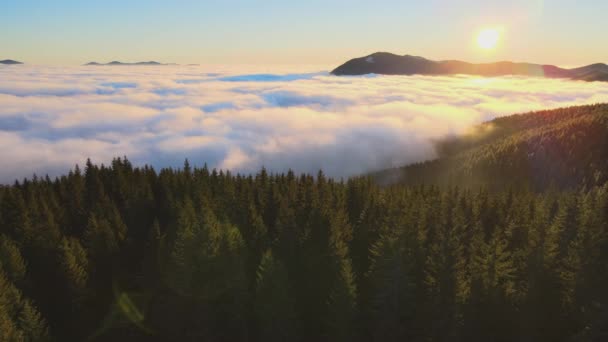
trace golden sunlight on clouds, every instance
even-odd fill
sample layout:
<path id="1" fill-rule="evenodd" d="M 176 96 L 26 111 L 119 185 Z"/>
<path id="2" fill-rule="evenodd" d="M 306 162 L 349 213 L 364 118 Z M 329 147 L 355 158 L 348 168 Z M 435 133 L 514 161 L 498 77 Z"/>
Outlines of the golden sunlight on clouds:
<path id="1" fill-rule="evenodd" d="M 93 161 L 107 163 L 116 155 L 126 155 L 137 165 L 146 163 L 157 167 L 180 166 L 187 157 L 193 165 L 228 168 L 236 172 L 256 172 L 263 166 L 272 171 L 317 172 L 321 167 L 327 175 L 341 177 L 426 160 L 435 156 L 433 141 L 446 136 L 467 132 L 473 125 L 499 116 L 529 111 L 608 101 L 608 83 L 572 81 L 539 77 L 412 76 L 388 76 L 336 77 L 324 72 L 294 72 L 283 74 L 244 74 L 241 69 L 211 74 L 208 68 L 175 66 L 136 68 L 39 67 L 24 66 L 20 68 L 0 68 L 0 146 L 0 160 L 12 161 L 0 169 L 0 182 L 9 182 L 32 173 L 57 175 L 90 157 Z"/>

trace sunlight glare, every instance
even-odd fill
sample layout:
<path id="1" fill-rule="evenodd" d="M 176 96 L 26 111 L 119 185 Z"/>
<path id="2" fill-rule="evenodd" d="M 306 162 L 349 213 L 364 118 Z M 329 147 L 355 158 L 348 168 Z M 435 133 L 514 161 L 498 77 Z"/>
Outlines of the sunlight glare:
<path id="1" fill-rule="evenodd" d="M 500 33 L 498 29 L 491 28 L 487 28 L 480 31 L 477 37 L 477 42 L 479 47 L 483 49 L 488 50 L 495 48 L 500 38 Z"/>

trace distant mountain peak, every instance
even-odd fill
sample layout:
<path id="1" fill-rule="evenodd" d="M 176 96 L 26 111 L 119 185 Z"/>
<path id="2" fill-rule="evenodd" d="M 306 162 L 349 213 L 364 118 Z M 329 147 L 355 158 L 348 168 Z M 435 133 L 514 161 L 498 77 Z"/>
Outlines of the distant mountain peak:
<path id="1" fill-rule="evenodd" d="M 24 63 L 15 60 L 9 59 L 5 59 L 7 60 L 0 60 L 0 64 L 11 65 L 22 64 Z"/>
<path id="2" fill-rule="evenodd" d="M 519 75 L 524 76 L 540 76 L 550 78 L 562 78 L 587 81 L 608 81 L 608 65 L 601 63 L 596 63 L 578 68 L 568 69 L 562 68 L 552 65 L 546 65 L 527 63 L 516 63 L 509 61 L 476 64 L 455 60 L 433 61 L 420 56 L 410 55 L 399 55 L 387 52 L 377 52 L 366 56 L 352 59 L 333 70 L 331 73 L 338 76 L 345 75 L 362 75 L 372 73 L 390 75 L 445 75 L 462 74 L 494 77 L 495 76 Z"/>

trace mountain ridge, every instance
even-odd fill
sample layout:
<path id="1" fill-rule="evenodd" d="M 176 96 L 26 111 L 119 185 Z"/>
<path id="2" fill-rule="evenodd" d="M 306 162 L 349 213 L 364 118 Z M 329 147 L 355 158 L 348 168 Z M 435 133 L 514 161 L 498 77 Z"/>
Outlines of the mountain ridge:
<path id="1" fill-rule="evenodd" d="M 99 63 L 94 61 L 84 64 L 84 66 L 119 66 L 140 65 L 168 65 L 168 64 L 152 61 L 134 62 L 132 63 L 116 61 L 112 61 L 108 63 Z"/>
<path id="2" fill-rule="evenodd" d="M 423 57 L 410 55 L 398 55 L 386 52 L 377 52 L 367 56 L 352 59 L 332 70 L 331 74 L 338 76 L 352 76 L 368 74 L 401 75 L 450 75 L 461 74 L 494 77 L 511 75 L 545 77 L 550 78 L 560 78 L 585 81 L 608 81 L 608 65 L 601 63 L 596 63 L 576 68 L 568 69 L 548 64 L 539 64 L 519 62 L 503 61 L 491 63 L 473 63 L 457 60 L 434 61 Z"/>

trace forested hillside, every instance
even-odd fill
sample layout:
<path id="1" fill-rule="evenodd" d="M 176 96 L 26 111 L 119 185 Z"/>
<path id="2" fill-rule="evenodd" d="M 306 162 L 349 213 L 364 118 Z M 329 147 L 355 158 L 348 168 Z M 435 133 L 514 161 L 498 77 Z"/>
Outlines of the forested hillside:
<path id="1" fill-rule="evenodd" d="M 497 189 L 512 185 L 527 186 L 537 190 L 544 190 L 551 187 L 563 189 L 574 189 L 604 184 L 608 179 L 608 103 L 528 113 L 499 118 L 476 127 L 466 135 L 444 140 L 437 143 L 439 159 L 377 173 L 373 176 L 381 183 L 421 184 L 419 183 L 475 186 L 486 186 Z"/>
<path id="2" fill-rule="evenodd" d="M 451 143 L 443 151 L 450 170 L 434 171 L 436 177 L 497 170 L 489 187 L 423 184 L 379 186 L 371 176 L 338 181 L 322 175 L 270 174 L 264 170 L 245 176 L 190 166 L 187 161 L 180 170 L 133 167 L 126 158 L 115 159 L 110 165 L 87 164 L 58 179 L 34 178 L 0 188 L 0 341 L 604 341 L 608 339 L 608 188 L 605 178 L 606 104 L 537 113 L 495 120 L 485 134 L 477 134 Z M 540 188 L 498 186 L 526 176 Z M 535 191 L 554 181 L 563 181 L 546 191 Z M 420 168 L 444 165 L 430 163 L 413 167 Z M 548 173 L 554 180 L 542 183 Z M 531 162 L 544 162 L 527 169 Z"/>

